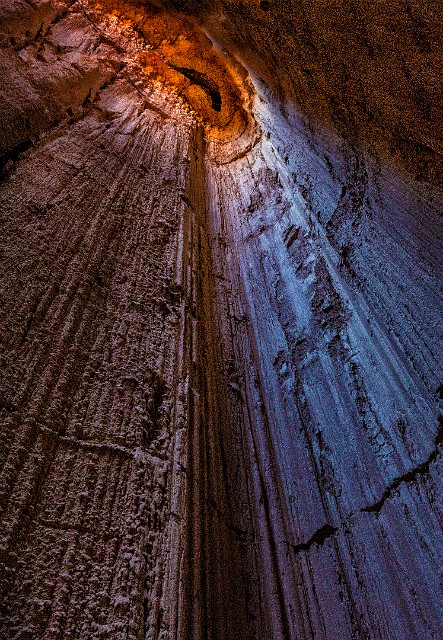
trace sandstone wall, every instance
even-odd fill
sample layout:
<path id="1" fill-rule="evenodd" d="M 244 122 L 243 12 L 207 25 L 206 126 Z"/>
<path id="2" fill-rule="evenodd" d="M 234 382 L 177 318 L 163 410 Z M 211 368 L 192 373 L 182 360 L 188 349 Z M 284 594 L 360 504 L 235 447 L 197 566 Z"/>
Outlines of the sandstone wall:
<path id="1" fill-rule="evenodd" d="M 1 383 L 1 522 L 0 637 L 7 639 L 311 639 L 432 640 L 443 635 L 440 551 L 443 543 L 441 490 L 442 398 L 441 193 L 436 71 L 440 62 L 435 3 L 374 3 L 352 8 L 351 3 L 261 2 L 172 3 L 7 1 L 0 10 L 0 51 Z"/>

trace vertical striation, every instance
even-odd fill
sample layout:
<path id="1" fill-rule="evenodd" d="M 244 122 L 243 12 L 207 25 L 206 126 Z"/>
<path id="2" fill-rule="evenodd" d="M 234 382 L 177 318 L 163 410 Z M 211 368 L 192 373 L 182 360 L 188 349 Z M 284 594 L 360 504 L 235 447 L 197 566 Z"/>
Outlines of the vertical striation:
<path id="1" fill-rule="evenodd" d="M 337 0 L 333 17 L 322 2 L 235 2 L 195 3 L 17 0 L 0 8 L 0 217 L 1 221 L 0 338 L 0 639 L 216 640 L 301 639 L 437 640 L 443 635 L 441 553 L 442 545 L 442 262 L 440 162 L 433 75 L 424 70 L 425 58 L 437 66 L 433 3 L 396 3 L 398 18 L 385 8 L 377 18 L 369 8 L 350 9 Z M 387 32 L 405 37 L 403 56 L 391 51 Z M 339 43 L 334 65 L 331 40 Z"/>

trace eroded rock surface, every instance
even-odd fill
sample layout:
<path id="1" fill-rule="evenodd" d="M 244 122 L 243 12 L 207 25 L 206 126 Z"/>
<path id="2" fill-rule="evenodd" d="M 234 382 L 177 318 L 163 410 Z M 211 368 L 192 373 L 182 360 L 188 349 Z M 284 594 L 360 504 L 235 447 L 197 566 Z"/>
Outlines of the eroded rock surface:
<path id="1" fill-rule="evenodd" d="M 436 640 L 443 636 L 441 550 L 443 546 L 441 489 L 442 295 L 440 154 L 437 3 L 397 2 L 379 8 L 340 2 L 154 2 L 9 0 L 0 9 L 1 300 L 0 637 L 6 639 L 307 639 Z"/>

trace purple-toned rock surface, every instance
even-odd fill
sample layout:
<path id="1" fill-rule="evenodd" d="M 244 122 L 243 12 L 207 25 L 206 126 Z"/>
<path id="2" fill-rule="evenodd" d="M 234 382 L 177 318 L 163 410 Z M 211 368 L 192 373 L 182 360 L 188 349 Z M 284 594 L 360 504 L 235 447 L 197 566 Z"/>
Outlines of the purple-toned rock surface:
<path id="1" fill-rule="evenodd" d="M 442 46 L 438 1 L 352 3 L 341 0 L 234 1 L 4 0 L 0 7 L 0 373 L 0 640 L 439 640 L 443 637 L 442 370 L 442 165 L 441 108 Z"/>

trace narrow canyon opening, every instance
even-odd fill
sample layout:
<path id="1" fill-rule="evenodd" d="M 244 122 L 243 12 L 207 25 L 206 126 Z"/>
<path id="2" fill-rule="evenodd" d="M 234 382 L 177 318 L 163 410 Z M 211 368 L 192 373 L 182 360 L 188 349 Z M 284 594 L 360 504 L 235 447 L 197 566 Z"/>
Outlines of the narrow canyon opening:
<path id="1" fill-rule="evenodd" d="M 442 370 L 442 38 L 439 1 L 427 0 L 357 3 L 346 0 L 5 0 L 0 7 L 0 338 L 0 639 L 9 640 L 438 640 L 443 637 Z"/>

